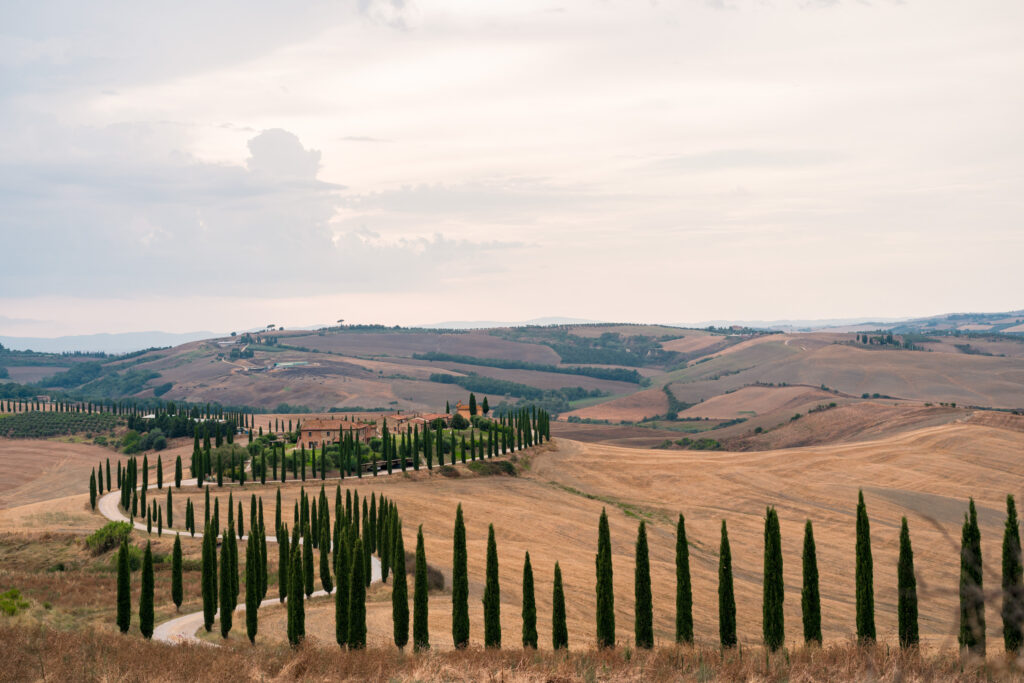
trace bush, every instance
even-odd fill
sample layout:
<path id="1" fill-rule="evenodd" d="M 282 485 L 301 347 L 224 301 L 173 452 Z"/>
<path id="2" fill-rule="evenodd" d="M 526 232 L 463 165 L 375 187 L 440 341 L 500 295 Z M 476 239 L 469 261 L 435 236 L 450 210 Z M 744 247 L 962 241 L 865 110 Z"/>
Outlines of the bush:
<path id="1" fill-rule="evenodd" d="M 466 429 L 470 427 L 470 423 L 460 414 L 457 413 L 451 417 L 451 427 L 456 430 L 462 430 Z"/>
<path id="2" fill-rule="evenodd" d="M 29 608 L 29 602 L 23 599 L 21 594 L 18 589 L 13 588 L 1 594 L 0 595 L 0 611 L 9 616 L 15 616 L 20 610 Z"/>
<path id="3" fill-rule="evenodd" d="M 142 449 L 141 442 L 141 438 L 137 430 L 129 429 L 121 439 L 121 449 L 123 453 L 128 454 L 138 453 Z"/>
<path id="4" fill-rule="evenodd" d="M 440 468 L 440 475 L 451 478 L 458 478 L 461 474 L 451 465 L 445 465 Z"/>
<path id="5" fill-rule="evenodd" d="M 516 476 L 516 471 L 514 465 L 510 462 L 506 460 L 494 461 L 486 461 L 478 460 L 467 464 L 468 469 L 481 476 L 490 476 L 499 475 Z"/>
<path id="6" fill-rule="evenodd" d="M 102 554 L 117 547 L 121 544 L 122 539 L 130 537 L 132 530 L 132 525 L 128 522 L 110 522 L 87 537 L 85 541 L 87 547 L 96 555 Z"/>

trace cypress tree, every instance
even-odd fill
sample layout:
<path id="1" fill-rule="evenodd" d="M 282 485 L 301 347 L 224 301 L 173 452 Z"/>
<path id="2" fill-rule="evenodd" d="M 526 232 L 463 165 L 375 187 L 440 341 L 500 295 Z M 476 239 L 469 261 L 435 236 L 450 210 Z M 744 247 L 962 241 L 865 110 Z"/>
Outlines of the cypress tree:
<path id="1" fill-rule="evenodd" d="M 599 648 L 607 648 L 614 647 L 615 641 L 615 619 L 614 608 L 613 575 L 611 553 L 610 534 L 606 512 L 603 507 L 599 523 L 598 551 L 596 556 L 597 636 L 597 644 Z"/>
<path id="2" fill-rule="evenodd" d="M 874 641 L 876 637 L 874 614 L 873 567 L 870 534 L 870 527 L 862 491 L 859 491 L 858 498 L 856 525 L 856 561 L 855 570 L 856 592 L 856 616 L 857 636 L 860 641 Z"/>
<path id="3" fill-rule="evenodd" d="M 801 596 L 803 631 L 805 643 L 821 645 L 822 641 L 819 578 L 816 557 L 816 549 L 811 521 L 807 519 L 805 529 L 802 560 L 803 568 L 803 582 Z"/>
<path id="4" fill-rule="evenodd" d="M 308 598 L 314 591 L 314 567 L 312 554 L 313 552 L 312 543 L 308 534 L 301 544 L 302 576 L 305 594 Z"/>
<path id="5" fill-rule="evenodd" d="M 176 534 L 175 541 L 172 553 L 172 587 L 171 585 L 172 599 L 177 611 L 182 603 L 183 599 L 182 552 L 180 541 L 180 535 Z"/>
<path id="6" fill-rule="evenodd" d="M 919 642 L 918 617 L 918 602 L 912 550 L 907 519 L 903 516 L 901 525 L 898 567 L 898 631 L 900 647 L 907 648 L 917 646 Z"/>
<path id="7" fill-rule="evenodd" d="M 566 620 L 565 599 L 561 571 L 558 562 L 556 561 L 554 572 L 553 603 L 553 615 L 552 619 L 553 627 L 552 635 L 553 649 L 557 650 L 568 648 L 568 634 Z"/>
<path id="8" fill-rule="evenodd" d="M 785 641 L 783 604 L 784 598 L 784 586 L 780 526 L 775 508 L 769 507 L 766 512 L 764 536 L 763 635 L 765 645 L 771 651 L 775 651 L 782 647 Z"/>
<path id="9" fill-rule="evenodd" d="M 1002 547 L 1002 605 L 1001 614 L 1003 625 L 1004 646 L 1007 653 L 1018 654 L 1024 642 L 1024 632 L 1021 627 L 1024 620 L 1024 585 L 1022 585 L 1022 571 L 1021 548 L 1019 525 L 1013 495 L 1007 495 L 1007 518 L 1005 523 Z"/>
<path id="10" fill-rule="evenodd" d="M 401 651 L 409 641 L 409 612 L 407 582 L 404 545 L 401 528 L 401 523 L 395 519 L 393 529 L 393 550 L 391 554 L 393 563 L 392 607 L 393 617 L 393 636 L 396 645 Z"/>
<path id="11" fill-rule="evenodd" d="M 635 591 L 635 619 L 634 623 L 635 643 L 637 648 L 649 649 L 653 648 L 653 609 L 648 546 L 645 522 L 641 520 L 638 529 L 635 551 L 635 573 L 634 577 Z"/>
<path id="12" fill-rule="evenodd" d="M 157 489 L 162 489 L 163 485 L 163 478 L 162 457 L 159 453 L 156 467 L 157 483 Z"/>
<path id="13" fill-rule="evenodd" d="M 422 526 L 420 525 L 417 536 L 416 558 L 414 588 L 413 631 L 413 647 L 416 652 L 429 649 L 428 608 L 428 592 L 427 573 Z"/>
<path id="14" fill-rule="evenodd" d="M 254 644 L 258 628 L 258 610 L 260 601 L 259 588 L 259 567 L 258 542 L 254 543 L 252 534 L 250 540 L 246 545 L 245 588 L 246 633 L 250 643 Z"/>
<path id="15" fill-rule="evenodd" d="M 335 628 L 336 642 L 342 647 L 347 646 L 348 639 L 349 605 L 348 600 L 350 588 L 350 579 L 349 574 L 351 567 L 351 561 L 347 536 L 342 533 L 335 548 L 335 561 L 337 590 L 335 592 Z"/>
<path id="16" fill-rule="evenodd" d="M 279 568 L 278 572 L 279 588 L 279 602 L 284 602 L 288 595 L 289 589 L 291 584 L 289 574 L 291 559 L 289 544 L 288 528 L 282 524 L 278 529 L 277 534 L 279 550 Z"/>
<path id="17" fill-rule="evenodd" d="M 106 480 L 106 487 L 107 491 L 111 491 L 111 473 L 110 460 L 108 457 L 106 460 L 106 470 L 105 474 Z M 120 469 L 120 462 L 118 466 Z"/>
<path id="18" fill-rule="evenodd" d="M 965 517 L 962 534 L 960 589 L 960 619 L 959 644 L 971 654 L 984 657 L 986 644 L 981 544 L 974 499 L 970 499 L 968 513 Z"/>
<path id="19" fill-rule="evenodd" d="M 118 555 L 117 590 L 117 613 L 116 622 L 121 633 L 127 632 L 130 626 L 131 598 L 130 589 L 130 567 L 128 557 L 127 535 L 122 540 Z"/>
<path id="20" fill-rule="evenodd" d="M 364 577 L 364 567 L 361 559 L 365 552 L 362 539 L 357 539 L 354 548 L 349 587 L 349 610 L 348 641 L 349 649 L 364 649 L 366 645 L 366 587 Z"/>
<path id="21" fill-rule="evenodd" d="M 529 552 L 526 552 L 523 569 L 522 630 L 522 639 L 523 647 L 536 650 L 538 643 L 536 607 L 535 600 L 533 572 L 530 559 Z"/>
<path id="22" fill-rule="evenodd" d="M 457 508 L 454 531 L 453 570 L 452 598 L 453 604 L 452 631 L 454 646 L 458 649 L 468 647 L 470 628 L 468 610 L 468 577 L 466 539 L 462 508 L 460 503 Z"/>
<path id="23" fill-rule="evenodd" d="M 153 558 L 150 544 L 147 540 L 147 545 L 145 550 L 142 569 L 140 604 L 139 610 L 140 624 L 140 630 L 143 636 L 148 639 L 152 637 L 154 626 L 154 591 Z"/>
<path id="24" fill-rule="evenodd" d="M 500 599 L 499 572 L 495 537 L 493 524 L 489 525 L 486 561 L 486 576 L 483 600 L 484 618 L 484 630 L 485 648 L 501 648 Z"/>
<path id="25" fill-rule="evenodd" d="M 325 524 L 321 524 L 321 532 L 319 566 L 321 582 L 324 590 L 329 594 L 332 592 L 333 588 L 332 578 L 329 561 L 330 557 L 330 528 Z"/>
<path id="26" fill-rule="evenodd" d="M 94 510 L 96 506 L 97 496 L 97 486 L 95 469 L 91 472 L 89 484 L 90 508 Z"/>
<path id="27" fill-rule="evenodd" d="M 296 647 L 303 639 L 305 634 L 304 588 L 303 573 L 303 564 L 298 525 L 292 533 L 289 579 L 290 583 L 288 604 L 289 608 L 289 643 Z"/>
<path id="28" fill-rule="evenodd" d="M 232 561 L 230 543 L 228 539 L 233 532 L 229 531 L 221 545 L 220 569 L 219 606 L 220 631 L 222 638 L 227 638 L 232 626 L 233 611 L 234 607 L 232 597 L 233 586 L 232 577 Z"/>
<path id="29" fill-rule="evenodd" d="M 692 588 L 689 561 L 688 542 L 686 536 L 684 516 L 680 514 L 677 522 L 676 555 L 676 619 L 675 638 L 677 643 L 693 643 Z"/>
<path id="30" fill-rule="evenodd" d="M 179 454 L 176 458 L 174 480 L 175 484 L 175 488 L 180 488 L 183 474 L 182 469 L 182 462 L 181 457 Z"/>
<path id="31" fill-rule="evenodd" d="M 719 630 L 721 646 L 727 648 L 737 645 L 736 622 L 736 607 L 733 583 L 731 553 L 726 523 L 723 519 L 721 530 L 721 539 L 719 559 Z"/>
<path id="32" fill-rule="evenodd" d="M 259 509 L 258 513 L 259 527 L 259 536 L 260 542 L 259 549 L 260 571 L 260 602 L 265 598 L 268 590 L 268 570 L 267 541 L 263 510 L 262 496 L 259 501 Z"/>
<path id="33" fill-rule="evenodd" d="M 235 534 L 234 528 L 230 528 L 224 542 L 228 545 L 230 566 L 230 582 L 231 588 L 230 601 L 231 609 L 234 610 L 237 605 L 239 592 L 238 563 L 238 552 L 237 537 Z"/>
<path id="34" fill-rule="evenodd" d="M 168 487 L 167 496 L 166 507 L 168 511 L 167 516 L 167 526 L 169 530 L 173 528 L 173 508 L 172 491 L 171 487 Z"/>
<path id="35" fill-rule="evenodd" d="M 204 617 L 204 627 L 208 633 L 212 627 L 216 610 L 216 594 L 215 589 L 217 578 L 216 570 L 215 539 L 211 525 L 207 524 L 204 531 L 202 551 L 202 597 Z"/>

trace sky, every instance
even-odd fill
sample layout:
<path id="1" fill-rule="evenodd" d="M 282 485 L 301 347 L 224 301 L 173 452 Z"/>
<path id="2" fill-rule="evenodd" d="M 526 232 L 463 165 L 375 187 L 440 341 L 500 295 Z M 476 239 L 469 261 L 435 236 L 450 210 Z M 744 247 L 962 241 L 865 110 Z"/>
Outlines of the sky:
<path id="1" fill-rule="evenodd" d="M 0 4 L 0 335 L 45 336 L 157 329 L 176 332 L 352 322 L 412 325 L 451 320 L 521 320 L 548 315 L 635 322 L 891 317 L 1019 309 L 1024 281 L 1024 87 L 1024 4 L 1017 0 L 816 0 L 535 1 L 371 0 L 316 2 L 9 2 Z"/>

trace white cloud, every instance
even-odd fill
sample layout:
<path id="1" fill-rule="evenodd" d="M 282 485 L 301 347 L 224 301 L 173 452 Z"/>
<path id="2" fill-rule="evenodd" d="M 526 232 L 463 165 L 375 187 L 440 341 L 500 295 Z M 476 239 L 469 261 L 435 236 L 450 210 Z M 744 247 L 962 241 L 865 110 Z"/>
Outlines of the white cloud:
<path id="1" fill-rule="evenodd" d="M 201 294 L 282 298 L 352 292 L 375 304 L 423 295 L 409 321 L 453 318 L 445 293 L 458 285 L 461 304 L 499 319 L 551 314 L 630 319 L 808 318 L 1011 307 L 1024 282 L 1018 263 L 1023 189 L 1017 169 L 1023 150 L 1024 92 L 1017 85 L 1024 58 L 1017 27 L 1024 24 L 1024 4 L 1010 0 L 902 2 L 813 1 L 636 3 L 355 0 L 284 7 L 274 2 L 187 4 L 169 9 L 120 3 L 0 6 L 0 228 L 7 265 L 0 274 L 0 296 L 6 313 L 17 300 L 74 292 L 95 300 L 129 291 L 144 295 L 172 288 L 191 301 Z M 61 318 L 56 308 L 24 317 Z M 556 294 L 572 305 L 543 306 Z M 535 310 L 512 310 L 526 299 Z"/>

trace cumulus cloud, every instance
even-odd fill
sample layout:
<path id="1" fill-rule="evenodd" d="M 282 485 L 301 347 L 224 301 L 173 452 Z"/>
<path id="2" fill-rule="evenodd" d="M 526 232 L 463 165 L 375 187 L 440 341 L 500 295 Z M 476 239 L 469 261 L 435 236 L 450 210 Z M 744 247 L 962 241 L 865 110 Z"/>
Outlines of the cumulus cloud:
<path id="1" fill-rule="evenodd" d="M 384 240 L 370 231 L 332 224 L 341 205 L 343 186 L 317 179 L 321 153 L 304 147 L 296 134 L 280 129 L 265 130 L 249 140 L 250 157 L 244 166 L 203 162 L 177 152 L 155 160 L 147 143 L 151 131 L 140 125 L 76 132 L 90 152 L 83 158 L 0 165 L 0 190 L 6 198 L 0 225 L 7 251 L 23 255 L 0 271 L 0 287 L 7 296 L 68 294 L 100 296 L 126 292 L 216 293 L 226 295 L 292 295 L 314 290 L 394 291 L 413 286 L 420 279 L 437 279 L 461 271 L 458 255 L 469 265 L 474 254 L 510 248 L 509 244 L 454 241 L 438 235 L 427 238 Z M 34 277 L 45 269 L 47 277 Z"/>
<path id="2" fill-rule="evenodd" d="M 248 145 L 251 155 L 247 162 L 247 169 L 257 174 L 264 174 L 272 178 L 298 179 L 311 180 L 315 178 L 319 169 L 321 154 L 318 150 L 305 150 L 297 136 L 283 129 L 270 129 L 249 140 Z"/>

